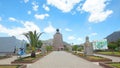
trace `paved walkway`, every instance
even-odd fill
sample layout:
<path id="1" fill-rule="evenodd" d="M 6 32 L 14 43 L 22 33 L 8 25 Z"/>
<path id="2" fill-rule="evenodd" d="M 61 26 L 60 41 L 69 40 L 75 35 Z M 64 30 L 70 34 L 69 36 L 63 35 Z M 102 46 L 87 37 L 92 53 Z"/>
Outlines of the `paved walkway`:
<path id="1" fill-rule="evenodd" d="M 12 56 L 12 57 L 4 59 L 2 59 L 0 60 L 0 64 L 11 64 L 11 61 L 15 61 L 13 60 L 17 59 L 17 56 Z"/>
<path id="2" fill-rule="evenodd" d="M 30 64 L 27 65 L 27 68 L 103 68 L 101 66 L 97 65 L 97 63 L 90 62 L 81 58 L 71 54 L 72 53 L 68 53 L 63 51 L 55 51 L 53 52 L 37 61 L 37 62 Z M 13 56 L 13 57 L 5 59 L 2 59 L 0 60 L 0 64 L 11 64 L 11 61 L 15 61 L 13 60 L 17 59 L 17 56 Z M 115 62 L 120 62 L 120 57 L 109 56 L 97 54 L 94 55 L 96 55 L 112 59 L 114 63 Z"/>
<path id="3" fill-rule="evenodd" d="M 11 56 L 13 57 L 2 59 L 0 60 L 0 64 L 11 64 L 11 62 L 20 57 L 16 56 Z M 21 57 L 31 56 L 30 55 L 30 54 L 26 54 Z M 39 52 L 35 53 L 37 54 L 41 53 Z"/>
<path id="4" fill-rule="evenodd" d="M 85 60 L 81 58 L 71 54 L 72 53 L 68 53 L 63 51 L 55 51 L 46 56 L 36 62 L 32 64 L 29 64 L 27 68 L 103 68 L 100 66 Z"/>

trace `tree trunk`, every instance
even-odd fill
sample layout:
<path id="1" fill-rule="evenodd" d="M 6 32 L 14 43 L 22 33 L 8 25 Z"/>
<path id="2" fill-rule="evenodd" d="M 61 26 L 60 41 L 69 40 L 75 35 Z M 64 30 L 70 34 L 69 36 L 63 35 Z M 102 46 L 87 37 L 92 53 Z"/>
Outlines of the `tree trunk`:
<path id="1" fill-rule="evenodd" d="M 33 51 L 32 50 L 31 55 L 32 58 L 36 57 L 36 55 L 35 51 Z"/>

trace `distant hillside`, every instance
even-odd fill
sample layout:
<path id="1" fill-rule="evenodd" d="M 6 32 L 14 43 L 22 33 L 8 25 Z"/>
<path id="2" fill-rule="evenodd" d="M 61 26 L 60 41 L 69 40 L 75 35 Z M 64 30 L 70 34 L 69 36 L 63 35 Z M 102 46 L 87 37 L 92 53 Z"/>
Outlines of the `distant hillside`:
<path id="1" fill-rule="evenodd" d="M 51 39 L 47 40 L 41 41 L 47 45 L 52 45 L 53 43 L 53 39 Z M 64 45 L 71 45 L 66 42 L 63 42 Z"/>
<path id="2" fill-rule="evenodd" d="M 41 41 L 47 45 L 52 45 L 53 44 L 53 40 L 52 39 Z"/>
<path id="3" fill-rule="evenodd" d="M 115 31 L 117 32 L 114 32 L 105 38 L 109 41 L 107 42 L 116 42 L 119 38 L 120 40 L 120 31 Z"/>

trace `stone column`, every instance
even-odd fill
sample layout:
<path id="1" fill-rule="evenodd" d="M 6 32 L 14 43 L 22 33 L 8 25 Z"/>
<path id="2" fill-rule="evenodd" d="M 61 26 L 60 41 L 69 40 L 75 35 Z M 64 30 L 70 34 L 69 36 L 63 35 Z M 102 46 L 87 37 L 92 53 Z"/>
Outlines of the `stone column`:
<path id="1" fill-rule="evenodd" d="M 86 37 L 86 42 L 84 44 L 84 54 L 87 55 L 93 55 L 93 49 L 92 45 L 89 41 L 89 37 Z"/>
<path id="2" fill-rule="evenodd" d="M 41 48 L 41 53 L 42 55 L 46 54 L 46 46 L 44 42 Z"/>

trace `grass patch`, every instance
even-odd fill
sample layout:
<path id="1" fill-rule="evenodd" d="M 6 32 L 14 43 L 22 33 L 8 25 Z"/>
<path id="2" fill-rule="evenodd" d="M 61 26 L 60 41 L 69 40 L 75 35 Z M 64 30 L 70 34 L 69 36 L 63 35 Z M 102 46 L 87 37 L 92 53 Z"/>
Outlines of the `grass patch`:
<path id="1" fill-rule="evenodd" d="M 120 68 L 120 62 L 100 62 L 99 65 L 103 66 L 105 68 Z"/>
<path id="2" fill-rule="evenodd" d="M 0 65 L 0 68 L 19 68 L 21 66 L 19 65 Z"/>
<path id="3" fill-rule="evenodd" d="M 82 53 L 78 53 L 79 56 L 83 57 L 86 56 Z"/>
<path id="4" fill-rule="evenodd" d="M 4 56 L 0 56 L 0 59 L 4 59 L 6 57 Z"/>
<path id="5" fill-rule="evenodd" d="M 94 60 L 105 60 L 106 58 L 98 56 L 86 56 L 86 58 Z"/>
<path id="6" fill-rule="evenodd" d="M 120 52 L 96 52 L 100 54 L 111 55 L 120 56 Z"/>
<path id="7" fill-rule="evenodd" d="M 30 56 L 22 58 L 17 59 L 17 61 L 31 61 L 42 56 L 41 54 L 37 54 L 35 58 L 34 56 L 34 58 Z"/>
<path id="8" fill-rule="evenodd" d="M 84 53 L 77 53 L 73 52 L 73 54 L 78 56 L 89 61 L 94 62 L 100 62 L 109 61 L 113 61 L 110 59 L 99 56 L 92 55 L 88 56 L 83 54 Z"/>
<path id="9" fill-rule="evenodd" d="M 99 56 L 93 56 L 95 55 L 91 56 L 86 56 L 85 59 L 93 62 L 100 62 L 109 61 L 113 61 L 110 59 Z"/>
<path id="10" fill-rule="evenodd" d="M 120 63 L 110 63 L 107 65 L 109 65 L 116 68 L 120 68 Z"/>
<path id="11" fill-rule="evenodd" d="M 1 59 L 9 58 L 9 56 L 0 56 L 0 60 Z"/>

